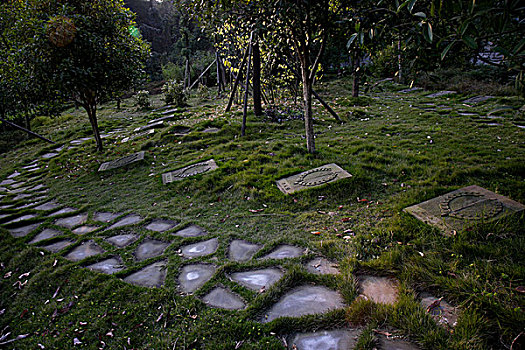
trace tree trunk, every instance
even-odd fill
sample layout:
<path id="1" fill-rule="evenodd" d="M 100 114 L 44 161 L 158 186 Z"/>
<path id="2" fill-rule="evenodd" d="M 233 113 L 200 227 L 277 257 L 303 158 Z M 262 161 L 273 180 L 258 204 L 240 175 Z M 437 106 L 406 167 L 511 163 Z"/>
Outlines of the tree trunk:
<path id="1" fill-rule="evenodd" d="M 352 93 L 352 97 L 358 97 L 359 95 L 360 75 L 360 59 L 359 54 L 361 53 L 357 50 L 354 55 L 353 64 L 353 78 Z"/>
<path id="2" fill-rule="evenodd" d="M 252 37 L 250 37 L 250 45 L 248 49 L 248 59 L 246 77 L 245 90 L 244 94 L 243 109 L 243 117 L 241 129 L 241 136 L 245 136 L 246 123 L 247 117 L 248 92 L 249 89 L 250 75 L 251 58 L 252 52 Z"/>
<path id="3" fill-rule="evenodd" d="M 403 83 L 402 64 L 401 45 L 401 41 L 399 38 L 397 43 L 398 55 L 398 83 L 402 84 Z"/>
<path id="4" fill-rule="evenodd" d="M 98 123 L 96 115 L 96 103 L 94 102 L 88 102 L 85 106 L 86 111 L 88 114 L 89 119 L 94 133 L 94 137 L 96 142 L 96 147 L 97 151 L 101 152 L 103 149 L 102 139 L 101 138 L 98 126 Z"/>
<path id="5" fill-rule="evenodd" d="M 307 146 L 307 150 L 310 154 L 315 152 L 315 142 L 313 125 L 312 106 L 312 80 L 309 79 L 309 75 L 307 66 L 308 64 L 306 60 L 305 63 L 301 70 L 302 70 L 303 96 L 304 111 L 305 133 Z"/>
<path id="6" fill-rule="evenodd" d="M 257 34 L 253 34 L 255 35 L 254 42 L 252 47 L 253 53 L 253 92 L 254 114 L 258 116 L 262 115 L 261 94 L 261 64 L 260 51 Z"/>
<path id="7" fill-rule="evenodd" d="M 216 72 L 217 78 L 216 76 L 217 84 L 217 89 L 218 95 L 219 97 L 222 91 L 222 83 L 220 71 L 220 59 L 218 51 L 216 51 Z"/>
<path id="8" fill-rule="evenodd" d="M 28 113 L 25 113 L 25 121 L 27 130 L 31 131 L 31 127 L 29 115 Z"/>

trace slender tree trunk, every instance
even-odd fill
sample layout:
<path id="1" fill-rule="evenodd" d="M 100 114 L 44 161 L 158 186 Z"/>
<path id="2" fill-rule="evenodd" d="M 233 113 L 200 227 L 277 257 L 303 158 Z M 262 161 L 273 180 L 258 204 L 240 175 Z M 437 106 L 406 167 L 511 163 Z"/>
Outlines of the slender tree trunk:
<path id="1" fill-rule="evenodd" d="M 248 53 L 249 50 L 247 49 L 244 54 L 241 63 L 239 67 L 239 72 L 235 80 L 227 106 L 225 110 L 225 112 L 226 112 L 230 111 L 236 91 L 242 75 L 242 69 L 243 69 L 246 62 L 247 57 Z M 233 75 L 232 69 L 230 72 Z M 250 45 L 251 47 L 251 43 L 250 41 Z"/>
<path id="2" fill-rule="evenodd" d="M 100 132 L 98 127 L 98 123 L 96 115 L 96 103 L 93 101 L 86 103 L 85 108 L 87 113 L 94 133 L 94 137 L 96 142 L 96 147 L 97 151 L 101 152 L 103 149 L 102 138 L 101 140 Z"/>
<path id="3" fill-rule="evenodd" d="M 248 59 L 246 77 L 245 90 L 244 94 L 243 109 L 243 117 L 241 129 L 241 136 L 245 136 L 246 123 L 247 117 L 248 93 L 250 80 L 250 68 L 251 64 L 252 48 L 252 35 L 250 38 L 250 45 L 248 49 Z"/>
<path id="4" fill-rule="evenodd" d="M 312 106 L 312 81 L 309 77 L 308 66 L 308 61 L 305 59 L 301 64 L 303 91 L 304 116 L 305 128 L 305 132 L 307 147 L 307 151 L 310 153 L 315 153 L 315 142 L 313 125 Z"/>
<path id="5" fill-rule="evenodd" d="M 25 113 L 25 121 L 26 127 L 30 132 L 31 130 L 31 125 L 29 115 L 28 113 Z"/>
<path id="6" fill-rule="evenodd" d="M 401 41 L 399 38 L 397 43 L 398 55 L 398 81 L 401 85 L 403 83 L 402 64 L 401 45 Z"/>
<path id="7" fill-rule="evenodd" d="M 353 75 L 352 96 L 354 97 L 358 97 L 359 95 L 360 79 L 360 59 L 359 54 L 360 56 L 360 51 L 356 49 L 353 60 Z"/>
<path id="8" fill-rule="evenodd" d="M 216 72 L 217 78 L 216 76 L 217 84 L 217 89 L 218 95 L 219 97 L 222 91 L 222 83 L 220 71 L 220 60 L 218 51 L 216 51 Z"/>
<path id="9" fill-rule="evenodd" d="M 258 116 L 262 115 L 261 90 L 261 62 L 259 42 L 257 34 L 255 34 L 254 41 L 252 48 L 253 52 L 253 92 L 254 114 Z"/>

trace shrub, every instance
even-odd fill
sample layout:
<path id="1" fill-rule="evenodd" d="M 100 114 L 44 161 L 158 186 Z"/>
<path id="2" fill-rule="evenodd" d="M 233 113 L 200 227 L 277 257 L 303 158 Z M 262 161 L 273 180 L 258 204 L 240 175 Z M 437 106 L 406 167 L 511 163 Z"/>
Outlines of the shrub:
<path id="1" fill-rule="evenodd" d="M 164 93 L 164 100 L 166 104 L 172 104 L 176 106 L 183 106 L 186 100 L 186 95 L 184 91 L 182 83 L 178 83 L 176 80 L 172 80 L 165 83 L 161 91 Z"/>
<path id="2" fill-rule="evenodd" d="M 137 92 L 134 97 L 135 101 L 135 105 L 141 108 L 146 108 L 150 107 L 150 105 L 149 92 L 146 90 L 141 90 Z"/>

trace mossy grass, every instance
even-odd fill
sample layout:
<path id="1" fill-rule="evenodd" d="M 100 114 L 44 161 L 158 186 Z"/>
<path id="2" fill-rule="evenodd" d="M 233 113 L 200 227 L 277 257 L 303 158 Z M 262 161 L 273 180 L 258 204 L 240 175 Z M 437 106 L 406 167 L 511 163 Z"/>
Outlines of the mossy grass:
<path id="1" fill-rule="evenodd" d="M 78 338 L 85 347 L 128 348 L 232 349 L 242 342 L 242 349 L 283 349 L 283 339 L 295 333 L 354 326 L 362 327 L 358 349 L 370 349 L 377 345 L 375 330 L 387 329 L 428 349 L 483 349 L 507 347 L 525 324 L 523 295 L 515 289 L 525 281 L 525 215 L 520 213 L 494 222 L 484 222 L 449 236 L 403 212 L 404 208 L 474 183 L 523 203 L 525 198 L 523 130 L 513 124 L 524 117 L 518 111 L 523 102 L 511 96 L 498 97 L 468 108 L 461 102 L 472 94 L 458 94 L 431 99 L 421 90 L 406 94 L 396 92 L 407 87 L 388 82 L 357 99 L 351 97 L 349 80 L 325 80 L 318 90 L 345 121 L 339 124 L 318 105 L 314 106 L 317 153 L 306 153 L 302 121 L 292 117 L 279 123 L 249 114 L 246 137 L 240 138 L 240 105 L 224 115 L 224 102 L 192 96 L 167 127 L 156 130 L 153 134 L 122 142 L 137 127 L 164 115 L 153 110 L 162 106 L 161 96 L 152 96 L 150 109 L 140 111 L 127 99 L 118 111 L 114 102 L 103 105 L 98 112 L 102 132 L 121 130 L 106 136 L 104 152 L 96 153 L 93 139 L 75 147 L 69 142 L 92 134 L 84 111 L 69 109 L 51 122 L 42 118 L 35 127 L 36 131 L 58 142 L 54 146 L 27 139 L 1 155 L 1 179 L 61 145 L 66 145 L 57 157 L 39 161 L 43 168 L 22 178 L 37 176 L 50 189 L 49 197 L 90 215 L 87 223 L 101 228 L 81 236 L 53 224 L 58 217 L 44 219 L 41 227 L 23 238 L 14 239 L 5 228 L 0 230 L 2 274 L 0 323 L 15 335 L 31 335 L 14 343 L 17 348 L 35 348 L 38 342 L 48 348 L 74 348 L 73 339 Z M 301 285 L 322 285 L 340 292 L 348 308 L 321 315 L 279 319 L 267 324 L 258 322 L 267 310 L 286 293 Z M 336 163 L 354 176 L 340 181 L 284 196 L 275 185 L 276 180 L 329 163 Z M 393 276 L 402 283 L 398 301 L 391 307 L 360 299 L 355 276 L 361 274 Z M 441 297 L 461 310 L 454 331 L 438 326 L 418 301 L 422 291 Z M 269 267 L 281 268 L 285 277 L 261 294 L 231 281 L 231 273 Z M 180 292 L 177 280 L 181 267 L 196 261 L 217 266 L 215 276 L 191 296 Z M 163 288 L 146 288 L 124 283 L 121 279 L 154 262 L 167 260 L 167 278 Z M 248 307 L 234 312 L 209 307 L 200 299 L 218 285 L 239 294 Z M 163 186 L 161 173 L 213 158 L 220 169 Z M 93 213 L 101 211 L 139 214 L 145 220 L 135 225 L 106 230 L 111 224 L 93 221 Z M 249 262 L 233 262 L 228 259 L 228 245 L 237 238 L 264 245 Z M 210 238 L 218 238 L 220 248 L 212 255 L 189 260 L 179 255 L 180 247 Z M 67 261 L 62 255 L 82 243 L 93 239 L 106 252 L 79 262 Z M 341 275 L 317 276 L 306 271 L 304 264 L 320 255 L 338 263 Z M 164 255 L 138 262 L 133 252 L 147 238 L 169 243 Z M 83 267 L 118 254 L 126 268 L 109 277 Z M 143 150 L 145 159 L 124 168 L 98 173 L 99 164 Z M 285 260 L 259 259 L 283 243 L 305 248 L 304 256 Z M 175 220 L 180 224 L 166 232 L 147 231 L 143 226 L 154 217 Z M 143 237 L 120 250 L 106 241 L 106 237 L 133 232 Z M 181 238 L 172 233 L 193 223 L 208 231 L 207 237 Z M 78 241 L 55 255 L 38 247 L 63 239 Z M 28 242 L 45 228 L 59 229 L 62 235 L 29 246 Z M 492 111 L 499 126 L 489 126 L 480 121 Z M 5 209 L 1 213 L 38 214 L 29 207 L 23 210 Z M 210 127 L 221 129 L 216 133 L 201 132 Z M 1 199 L 3 204 L 13 203 L 12 196 Z M 432 103 L 437 111 L 426 111 Z M 463 116 L 458 111 L 477 113 Z"/>

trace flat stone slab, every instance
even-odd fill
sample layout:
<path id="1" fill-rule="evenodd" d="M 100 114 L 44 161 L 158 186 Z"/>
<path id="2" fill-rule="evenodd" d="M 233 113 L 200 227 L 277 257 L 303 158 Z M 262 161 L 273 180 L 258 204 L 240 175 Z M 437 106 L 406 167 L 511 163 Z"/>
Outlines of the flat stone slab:
<path id="1" fill-rule="evenodd" d="M 114 220 L 118 217 L 122 215 L 122 213 L 101 212 L 95 212 L 93 216 L 93 220 L 96 221 L 100 222 L 104 222 L 108 223 Z"/>
<path id="2" fill-rule="evenodd" d="M 46 186 L 42 184 L 39 184 L 33 187 L 28 189 L 29 193 L 30 192 L 36 191 L 44 189 L 45 191 L 46 187 Z"/>
<path id="3" fill-rule="evenodd" d="M 231 276 L 232 280 L 250 289 L 257 291 L 261 290 L 263 287 L 267 289 L 281 279 L 283 275 L 282 271 L 276 268 L 268 268 L 266 269 L 256 270 L 250 271 L 233 273 Z"/>
<path id="4" fill-rule="evenodd" d="M 361 332 L 360 330 L 350 330 L 340 329 L 342 330 L 320 331 L 313 333 L 307 333 L 297 334 L 290 343 L 290 349 L 307 350 L 344 350 L 353 349 Z"/>
<path id="5" fill-rule="evenodd" d="M 175 119 L 175 116 L 173 115 L 168 115 L 163 117 L 162 117 L 148 121 L 147 124 L 155 124 L 162 121 L 162 122 L 171 120 Z"/>
<path id="6" fill-rule="evenodd" d="M 457 94 L 457 92 L 455 91 L 438 91 L 440 92 L 433 93 L 426 96 L 426 97 L 431 98 L 435 98 L 448 95 Z"/>
<path id="7" fill-rule="evenodd" d="M 178 225 L 178 223 L 172 220 L 160 219 L 153 219 L 149 224 L 145 226 L 145 229 L 157 232 L 164 232 L 169 230 L 173 228 Z"/>
<path id="8" fill-rule="evenodd" d="M 242 240 L 235 240 L 230 243 L 229 249 L 229 256 L 230 260 L 237 261 L 241 262 L 250 260 L 262 247 L 262 245 L 252 243 Z"/>
<path id="9" fill-rule="evenodd" d="M 472 97 L 463 101 L 463 103 L 468 104 L 475 104 L 480 103 L 493 98 L 493 96 L 474 96 L 476 97 Z"/>
<path id="10" fill-rule="evenodd" d="M 205 256 L 212 254 L 217 250 L 218 246 L 218 241 L 217 237 L 212 239 L 192 244 L 181 247 L 181 252 L 184 257 L 191 258 Z"/>
<path id="11" fill-rule="evenodd" d="M 525 206 L 522 204 L 475 185 L 466 187 L 457 190 L 410 207 L 403 209 L 423 222 L 437 227 L 449 233 L 460 230 L 476 223 L 496 220 L 508 215 L 524 210 Z"/>
<path id="12" fill-rule="evenodd" d="M 166 124 L 164 123 L 164 120 L 163 120 L 158 121 L 149 123 L 146 125 L 134 129 L 134 132 L 140 132 L 151 129 L 157 128 L 161 128 L 166 127 Z"/>
<path id="13" fill-rule="evenodd" d="M 219 168 L 216 163 L 213 159 L 207 161 L 198 163 L 170 172 L 162 174 L 162 180 L 164 184 L 182 180 L 192 176 L 210 172 Z"/>
<path id="14" fill-rule="evenodd" d="M 388 339 L 384 336 L 380 336 L 379 339 L 379 348 L 383 350 L 419 350 L 420 348 L 414 344 L 407 341 L 395 339 Z"/>
<path id="15" fill-rule="evenodd" d="M 56 253 L 62 250 L 72 244 L 73 244 L 73 241 L 67 240 L 63 240 L 44 246 L 41 247 L 41 248 L 51 252 L 54 253 Z"/>
<path id="16" fill-rule="evenodd" d="M 140 133 L 123 138 L 121 141 L 123 143 L 140 138 L 146 136 L 148 136 L 155 133 L 155 131 L 156 130 L 152 129 Z"/>
<path id="17" fill-rule="evenodd" d="M 221 129 L 214 127 L 209 127 L 211 128 L 207 128 L 201 131 L 203 133 L 216 133 L 220 132 Z"/>
<path id="18" fill-rule="evenodd" d="M 427 293 L 423 293 L 420 297 L 421 297 L 421 304 L 437 323 L 443 326 L 453 328 L 456 326 L 458 317 L 458 309 L 449 304 L 445 300 L 439 299 Z"/>
<path id="19" fill-rule="evenodd" d="M 133 225 L 138 223 L 144 219 L 140 216 L 136 214 L 130 214 L 121 219 L 106 229 L 107 230 L 109 230 L 125 226 Z"/>
<path id="20" fill-rule="evenodd" d="M 11 179 L 7 179 L 0 182 L 0 186 L 3 186 L 10 185 L 17 182 L 16 180 Z"/>
<path id="21" fill-rule="evenodd" d="M 284 194 L 290 194 L 302 190 L 319 186 L 353 176 L 347 172 L 336 164 L 332 163 L 308 171 L 285 178 L 276 181 L 277 186 Z"/>
<path id="22" fill-rule="evenodd" d="M 137 285 L 141 286 L 150 287 L 161 287 L 164 283 L 166 276 L 166 271 L 167 261 L 160 261 L 147 266 L 140 270 L 130 275 L 123 279 L 126 282 Z"/>
<path id="23" fill-rule="evenodd" d="M 98 170 L 100 172 L 113 169 L 122 167 L 140 161 L 144 159 L 144 151 L 142 151 L 137 153 L 126 156 L 113 161 L 102 163 Z"/>
<path id="24" fill-rule="evenodd" d="M 55 237 L 63 234 L 62 232 L 54 229 L 48 228 L 46 228 L 41 232 L 34 237 L 29 243 L 30 244 L 34 244 L 40 242 L 40 241 Z"/>
<path id="25" fill-rule="evenodd" d="M 41 222 L 37 223 L 35 223 L 28 225 L 23 226 L 14 228 L 8 230 L 11 234 L 13 236 L 17 238 L 22 237 L 24 237 L 36 229 L 40 226 Z"/>
<path id="26" fill-rule="evenodd" d="M 235 310 L 244 309 L 245 305 L 244 301 L 236 294 L 222 287 L 218 287 L 213 289 L 210 293 L 203 297 L 203 302 L 213 307 L 231 310 Z"/>
<path id="27" fill-rule="evenodd" d="M 88 225 L 84 225 L 79 227 L 71 231 L 75 234 L 80 235 L 81 235 L 89 233 L 94 231 L 98 229 L 99 227 L 100 226 Z"/>
<path id="28" fill-rule="evenodd" d="M 308 262 L 305 266 L 308 272 L 315 274 L 330 274 L 335 275 L 340 273 L 339 269 L 337 264 L 335 264 L 328 260 L 324 258 L 317 258 Z"/>
<path id="29" fill-rule="evenodd" d="M 299 247 L 288 245 L 281 245 L 271 252 L 263 257 L 261 258 L 264 259 L 279 259 L 294 258 L 302 256 L 304 252 L 304 249 Z"/>
<path id="30" fill-rule="evenodd" d="M 9 221 L 3 224 L 5 225 L 9 225 L 14 223 L 18 223 L 24 221 L 30 220 L 38 216 L 35 214 L 26 214 L 28 215 L 24 215 Z"/>
<path id="31" fill-rule="evenodd" d="M 122 248 L 136 241 L 139 237 L 137 234 L 121 234 L 123 235 L 119 235 L 107 238 L 106 241 L 120 248 Z"/>
<path id="32" fill-rule="evenodd" d="M 386 277 L 368 276 L 364 275 L 358 277 L 359 291 L 361 296 L 363 296 L 367 299 L 371 300 L 376 303 L 380 303 L 384 304 L 393 305 L 397 301 L 398 293 L 398 288 L 399 284 L 397 280 L 390 278 Z"/>
<path id="33" fill-rule="evenodd" d="M 13 201 L 17 201 L 23 199 L 28 198 L 32 196 L 32 194 L 28 194 L 22 193 L 23 194 L 18 194 L 17 196 L 13 198 Z"/>
<path id="34" fill-rule="evenodd" d="M 109 258 L 88 266 L 86 266 L 86 268 L 107 274 L 113 274 L 120 271 L 124 269 L 125 267 L 119 257 L 112 257 L 110 258 Z"/>
<path id="35" fill-rule="evenodd" d="M 323 286 L 303 286 L 289 292 L 285 295 L 273 306 L 266 312 L 261 322 L 266 323 L 281 317 L 300 317 L 306 315 L 319 314 L 344 307 L 343 300 L 340 294 Z"/>
<path id="36" fill-rule="evenodd" d="M 88 218 L 88 214 L 86 213 L 82 213 L 74 216 L 57 219 L 54 223 L 55 225 L 71 229 L 76 226 L 84 224 L 87 220 Z"/>
<path id="37" fill-rule="evenodd" d="M 15 172 L 11 174 L 8 177 L 7 175 L 7 179 L 11 179 L 16 177 L 20 175 L 21 175 L 21 173 L 17 171 L 15 171 Z"/>
<path id="38" fill-rule="evenodd" d="M 165 242 L 151 239 L 147 239 L 142 242 L 136 249 L 134 253 L 135 257 L 137 261 L 142 261 L 150 258 L 159 256 L 163 254 L 165 250 L 169 245 L 170 243 Z"/>
<path id="39" fill-rule="evenodd" d="M 47 211 L 56 209 L 60 207 L 60 204 L 54 201 L 49 201 L 51 202 L 44 203 L 34 208 L 35 210 L 42 211 Z"/>
<path id="40" fill-rule="evenodd" d="M 76 211 L 77 209 L 69 207 L 67 207 L 62 209 L 61 209 L 48 215 L 47 217 L 52 217 L 69 213 Z"/>
<path id="41" fill-rule="evenodd" d="M 87 241 L 76 247 L 69 252 L 65 257 L 66 259 L 74 261 L 79 261 L 89 257 L 101 254 L 105 252 L 105 250 L 93 241 Z"/>
<path id="42" fill-rule="evenodd" d="M 58 154 L 59 153 L 49 152 L 51 153 L 47 153 L 41 156 L 42 159 L 49 159 L 57 156 Z"/>
<path id="43" fill-rule="evenodd" d="M 196 225 L 191 225 L 174 233 L 173 234 L 173 235 L 186 238 L 191 237 L 195 237 L 204 236 L 208 234 L 205 230 L 200 227 Z"/>
<path id="44" fill-rule="evenodd" d="M 400 93 L 408 93 L 418 91 L 423 89 L 419 87 L 411 87 L 413 88 L 409 88 L 398 91 Z"/>
<path id="45" fill-rule="evenodd" d="M 192 293 L 201 287 L 212 278 L 216 271 L 216 267 L 212 265 L 208 264 L 194 264 L 190 265 L 187 265 L 183 267 L 180 274 L 178 278 L 181 290 L 186 293 Z"/>

